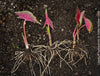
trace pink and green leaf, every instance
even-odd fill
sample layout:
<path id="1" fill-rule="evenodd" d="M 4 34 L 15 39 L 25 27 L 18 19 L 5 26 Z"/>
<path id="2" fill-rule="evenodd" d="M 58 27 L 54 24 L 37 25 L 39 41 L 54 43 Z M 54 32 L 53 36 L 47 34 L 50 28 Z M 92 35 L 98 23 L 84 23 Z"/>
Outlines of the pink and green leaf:
<path id="1" fill-rule="evenodd" d="M 85 24 L 87 29 L 89 33 L 91 33 L 93 29 L 93 24 L 92 23 L 88 18 L 84 17 Z"/>
<path id="2" fill-rule="evenodd" d="M 36 23 L 41 24 L 36 18 L 30 11 L 19 11 L 14 13 L 16 13 L 16 15 L 20 16 L 17 18 L 24 19 L 26 21 L 28 21 Z"/>
<path id="3" fill-rule="evenodd" d="M 79 19 L 80 24 L 81 26 L 82 22 L 84 15 L 85 11 L 82 11 Z"/>
<path id="4" fill-rule="evenodd" d="M 45 9 L 45 14 L 46 20 L 44 24 L 43 28 L 47 25 L 51 27 L 53 29 L 54 29 L 53 26 L 52 22 L 48 16 L 47 11 L 47 9 Z"/>

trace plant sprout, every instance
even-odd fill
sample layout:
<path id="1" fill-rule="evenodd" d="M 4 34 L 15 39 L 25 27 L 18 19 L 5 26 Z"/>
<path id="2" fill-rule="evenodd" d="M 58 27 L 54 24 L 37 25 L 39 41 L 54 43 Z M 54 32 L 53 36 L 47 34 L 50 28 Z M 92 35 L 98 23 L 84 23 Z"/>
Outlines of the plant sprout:
<path id="1" fill-rule="evenodd" d="M 46 27 L 49 38 L 49 45 L 52 46 L 52 38 L 51 38 L 50 27 L 53 29 L 55 29 L 53 27 L 52 21 L 50 20 L 50 18 L 48 17 L 47 9 L 45 9 L 45 17 L 46 17 L 46 20 L 44 24 L 43 29 L 47 25 L 48 27 Z M 51 26 L 49 27 L 49 26 Z"/>
<path id="2" fill-rule="evenodd" d="M 26 21 L 28 21 L 36 23 L 41 24 L 31 12 L 27 11 L 19 11 L 14 13 L 16 13 L 16 15 L 20 16 L 17 18 L 24 19 L 23 26 L 23 31 L 24 33 L 23 38 L 25 45 L 26 49 L 29 49 L 29 47 L 26 35 L 25 29 Z"/>
<path id="3" fill-rule="evenodd" d="M 73 49 L 75 47 L 76 39 L 76 37 L 78 41 L 79 39 L 79 32 L 85 25 L 89 33 L 91 33 L 93 29 L 93 25 L 91 21 L 87 18 L 84 16 L 85 11 L 80 12 L 80 11 L 77 7 L 77 12 L 75 18 L 75 19 L 77 23 L 77 24 L 73 32 Z M 83 26 L 82 24 L 83 18 L 85 23 Z"/>

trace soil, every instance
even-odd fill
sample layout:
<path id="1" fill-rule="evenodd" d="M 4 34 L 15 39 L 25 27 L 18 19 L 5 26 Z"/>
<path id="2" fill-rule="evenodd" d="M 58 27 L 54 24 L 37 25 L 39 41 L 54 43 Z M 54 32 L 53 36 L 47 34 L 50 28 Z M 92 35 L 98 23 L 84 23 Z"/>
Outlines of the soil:
<path id="1" fill-rule="evenodd" d="M 98 19 L 97 15 L 97 11 L 100 10 L 100 1 L 98 0 L 0 0 L 0 42 L 0 76 L 11 76 L 11 70 L 13 67 L 15 61 L 11 59 L 15 56 L 15 51 L 23 51 L 25 48 L 24 42 L 22 37 L 23 27 L 22 29 L 23 21 L 25 20 L 18 19 L 14 12 L 19 11 L 27 10 L 32 12 L 38 19 L 42 24 L 41 26 L 37 24 L 35 24 L 31 22 L 27 22 L 26 25 L 26 31 L 27 37 L 29 44 L 34 45 L 32 44 L 37 45 L 41 44 L 48 45 L 48 36 L 46 32 L 46 29 L 42 29 L 43 25 L 43 24 L 45 21 L 45 7 L 48 7 L 48 14 L 52 21 L 53 21 L 54 29 L 55 30 L 51 30 L 53 43 L 54 42 L 57 41 L 62 41 L 66 39 L 71 40 L 73 40 L 72 35 L 72 33 L 76 24 L 75 18 L 76 8 L 78 7 L 81 11 L 84 10 L 85 10 L 85 16 L 89 18 L 92 21 L 93 25 L 93 29 L 92 33 L 89 34 L 85 27 L 80 31 L 80 40 L 83 41 L 84 41 L 84 45 L 88 50 L 88 57 L 86 61 L 87 61 L 87 65 L 85 64 L 83 60 L 82 60 L 74 67 L 72 72 L 64 62 L 61 68 L 59 66 L 59 59 L 56 57 L 55 57 L 50 65 L 51 65 L 51 76 L 100 76 L 100 68 L 97 64 L 97 58 L 98 60 L 97 54 L 98 50 L 97 49 L 97 19 Z M 21 64 L 17 71 L 12 75 L 14 76 L 30 76 L 29 66 L 27 64 L 23 63 L 24 64 Z M 38 66 L 36 66 L 36 75 L 38 72 Z M 45 75 L 48 76 L 50 75 Z"/>

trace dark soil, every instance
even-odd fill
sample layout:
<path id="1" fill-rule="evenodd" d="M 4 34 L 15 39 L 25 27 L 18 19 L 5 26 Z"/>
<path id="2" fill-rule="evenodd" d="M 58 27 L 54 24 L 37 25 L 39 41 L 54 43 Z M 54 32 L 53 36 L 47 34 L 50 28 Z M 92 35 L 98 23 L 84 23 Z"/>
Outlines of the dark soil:
<path id="1" fill-rule="evenodd" d="M 98 0 L 0 0 L 0 42 L 0 76 L 11 76 L 11 70 L 13 67 L 15 61 L 14 60 L 10 60 L 15 56 L 15 51 L 23 51 L 25 48 L 24 42 L 21 33 L 23 32 L 22 23 L 23 25 L 23 20 L 17 18 L 17 17 L 14 12 L 19 11 L 28 10 L 30 11 L 41 21 L 42 25 L 42 26 L 35 24 L 31 22 L 27 22 L 26 25 L 26 29 L 27 37 L 29 44 L 39 45 L 40 44 L 48 45 L 48 36 L 45 29 L 42 29 L 44 21 L 45 21 L 45 10 L 44 12 L 46 5 L 48 8 L 48 14 L 52 21 L 53 21 L 54 28 L 55 29 L 51 31 L 52 33 L 52 38 L 53 42 L 57 41 L 61 41 L 66 39 L 70 40 L 74 39 L 72 37 L 72 33 L 76 24 L 75 18 L 76 8 L 78 7 L 81 11 L 83 10 L 87 11 L 85 12 L 85 16 L 89 18 L 93 23 L 93 30 L 91 34 L 90 35 L 86 29 L 87 28 L 83 28 L 80 33 L 80 40 L 83 41 L 84 41 L 84 45 L 88 50 L 88 55 L 87 64 L 86 66 L 83 60 L 82 60 L 75 66 L 77 67 L 73 67 L 73 71 L 70 70 L 68 66 L 64 63 L 63 62 L 62 68 L 59 68 L 59 59 L 56 57 L 55 57 L 50 65 L 51 65 L 51 76 L 100 76 L 100 68 L 97 64 L 97 11 L 100 10 L 100 1 Z M 15 72 L 13 76 L 30 76 L 29 69 L 28 65 L 24 63 L 23 64 L 22 63 L 16 72 Z M 38 66 L 36 66 L 36 73 L 38 73 Z"/>

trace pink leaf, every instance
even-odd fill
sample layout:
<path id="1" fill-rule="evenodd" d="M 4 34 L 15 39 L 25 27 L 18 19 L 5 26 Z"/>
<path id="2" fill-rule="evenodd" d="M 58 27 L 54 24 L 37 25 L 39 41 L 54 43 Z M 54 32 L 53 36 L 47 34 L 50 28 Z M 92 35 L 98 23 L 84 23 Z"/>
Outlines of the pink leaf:
<path id="1" fill-rule="evenodd" d="M 17 18 L 24 19 L 26 21 L 30 21 L 36 23 L 41 24 L 31 12 L 27 11 L 19 11 L 14 13 L 16 13 L 16 15 L 20 16 Z"/>
<path id="2" fill-rule="evenodd" d="M 47 9 L 45 9 L 45 12 L 46 20 L 44 24 L 43 28 L 47 25 L 51 27 L 53 29 L 54 29 L 53 26 L 52 22 L 48 16 L 47 11 Z"/>
<path id="3" fill-rule="evenodd" d="M 87 29 L 89 33 L 91 33 L 93 29 L 93 24 L 92 23 L 88 18 L 84 17 L 85 24 Z"/>
<path id="4" fill-rule="evenodd" d="M 80 25 L 80 20 L 79 22 L 81 12 L 80 11 L 77 7 L 77 11 L 76 9 L 77 12 L 75 18 L 78 24 Z"/>

